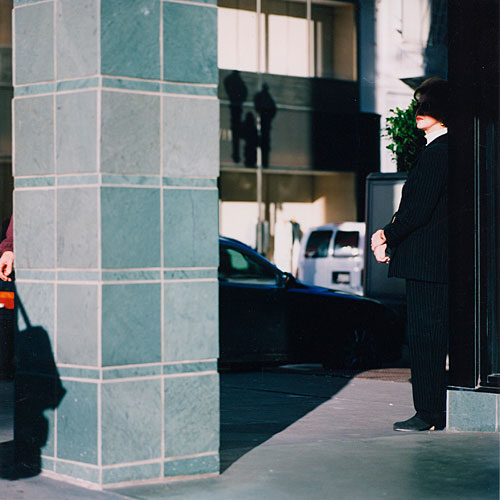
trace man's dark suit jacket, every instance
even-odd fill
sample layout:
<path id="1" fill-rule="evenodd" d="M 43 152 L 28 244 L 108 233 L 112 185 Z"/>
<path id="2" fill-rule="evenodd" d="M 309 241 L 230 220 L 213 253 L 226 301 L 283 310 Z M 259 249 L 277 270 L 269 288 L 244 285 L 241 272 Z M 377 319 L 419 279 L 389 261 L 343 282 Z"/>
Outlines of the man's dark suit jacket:
<path id="1" fill-rule="evenodd" d="M 447 197 L 448 157 L 448 133 L 435 139 L 423 150 L 416 164 L 412 169 L 403 188 L 400 205 L 391 223 L 383 228 L 391 254 L 389 266 L 389 276 L 418 280 L 444 283 L 448 283 L 448 216 Z"/>

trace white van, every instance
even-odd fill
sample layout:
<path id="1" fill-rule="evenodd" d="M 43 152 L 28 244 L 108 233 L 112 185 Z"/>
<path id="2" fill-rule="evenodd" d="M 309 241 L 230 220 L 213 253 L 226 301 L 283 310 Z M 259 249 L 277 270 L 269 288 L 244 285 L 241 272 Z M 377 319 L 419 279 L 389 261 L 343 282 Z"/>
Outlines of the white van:
<path id="1" fill-rule="evenodd" d="M 303 239 L 299 256 L 298 271 L 298 279 L 305 283 L 363 295 L 363 280 L 365 233 L 365 223 L 353 222 L 346 222 L 339 224 L 327 224 L 310 229 Z"/>

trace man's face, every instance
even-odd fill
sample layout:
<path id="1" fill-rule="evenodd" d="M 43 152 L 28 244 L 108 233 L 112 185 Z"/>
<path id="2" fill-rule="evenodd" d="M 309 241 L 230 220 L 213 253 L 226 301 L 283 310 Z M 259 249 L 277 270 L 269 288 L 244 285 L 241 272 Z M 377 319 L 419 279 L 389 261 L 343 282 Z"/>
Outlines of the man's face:
<path id="1" fill-rule="evenodd" d="M 436 119 L 431 116 L 427 115 L 420 115 L 420 114 L 416 116 L 416 120 L 417 128 L 421 130 L 427 131 L 430 129 L 434 128 L 435 126 L 440 124 L 440 122 Z"/>
<path id="2" fill-rule="evenodd" d="M 428 100 L 425 99 L 425 96 L 419 96 L 418 100 L 414 101 L 413 108 L 416 115 L 416 120 L 417 128 L 426 132 L 427 132 L 439 125 L 440 121 L 435 118 L 430 114 L 432 109 L 431 104 Z"/>

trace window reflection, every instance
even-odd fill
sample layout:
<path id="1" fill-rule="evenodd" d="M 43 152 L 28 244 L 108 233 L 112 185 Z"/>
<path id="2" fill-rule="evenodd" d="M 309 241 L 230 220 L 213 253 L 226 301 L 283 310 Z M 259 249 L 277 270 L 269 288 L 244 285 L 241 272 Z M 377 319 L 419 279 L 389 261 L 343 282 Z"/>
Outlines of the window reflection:
<path id="1" fill-rule="evenodd" d="M 243 253 L 231 248 L 220 248 L 219 279 L 228 282 L 261 285 L 277 285 L 278 281 L 278 277 L 272 269 L 265 266 Z"/>
<path id="2" fill-rule="evenodd" d="M 267 0 L 262 0 L 259 15 L 256 2 L 251 0 L 219 0 L 219 38 L 218 55 L 220 68 L 303 77 L 323 77 L 350 80 L 356 80 L 356 43 L 355 10 L 353 4 L 317 5 L 312 4 L 309 16 L 306 2 Z M 260 27 L 257 26 L 258 15 L 260 19 Z M 260 33 L 260 43 L 258 43 L 258 33 Z"/>

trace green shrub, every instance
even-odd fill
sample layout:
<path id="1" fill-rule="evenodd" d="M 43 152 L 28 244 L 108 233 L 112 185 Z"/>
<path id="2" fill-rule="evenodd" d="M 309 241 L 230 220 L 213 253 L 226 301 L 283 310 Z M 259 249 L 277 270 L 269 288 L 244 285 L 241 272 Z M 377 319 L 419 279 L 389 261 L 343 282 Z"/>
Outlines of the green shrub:
<path id="1" fill-rule="evenodd" d="M 402 109 L 398 108 L 390 110 L 391 116 L 386 118 L 385 136 L 390 138 L 391 143 L 385 147 L 392 152 L 393 158 L 396 160 L 398 172 L 409 172 L 416 161 L 418 156 L 425 144 L 425 136 L 423 132 L 416 127 L 415 115 L 413 109 L 413 105 L 414 101 L 412 101 L 407 109 Z"/>

